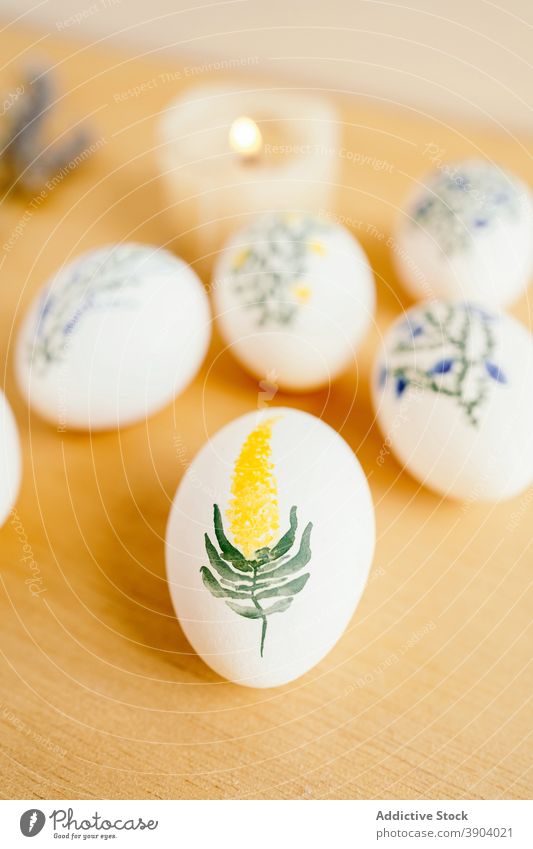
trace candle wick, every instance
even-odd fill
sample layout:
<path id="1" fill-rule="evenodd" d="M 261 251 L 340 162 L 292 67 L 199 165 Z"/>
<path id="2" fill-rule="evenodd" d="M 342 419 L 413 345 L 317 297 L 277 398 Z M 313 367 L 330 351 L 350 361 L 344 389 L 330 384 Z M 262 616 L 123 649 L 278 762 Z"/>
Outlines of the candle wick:
<path id="1" fill-rule="evenodd" d="M 260 158 L 258 153 L 247 153 L 241 152 L 238 156 L 239 159 L 244 166 L 250 166 L 256 164 Z"/>

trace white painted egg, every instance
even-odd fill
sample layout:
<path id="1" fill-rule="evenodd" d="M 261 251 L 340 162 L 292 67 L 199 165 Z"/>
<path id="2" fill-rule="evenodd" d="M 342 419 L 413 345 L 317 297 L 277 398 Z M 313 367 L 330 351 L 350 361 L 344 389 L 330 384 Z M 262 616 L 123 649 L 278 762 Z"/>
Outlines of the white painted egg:
<path id="1" fill-rule="evenodd" d="M 253 687 L 269 687 L 287 683 L 307 672 L 325 656 L 344 632 L 360 599 L 371 564 L 375 539 L 374 511 L 366 478 L 353 452 L 337 432 L 313 415 L 287 408 L 273 408 L 244 415 L 228 424 L 204 445 L 182 479 L 173 504 L 166 535 L 167 577 L 176 614 L 188 640 L 207 664 L 220 675 L 236 683 Z"/>
<path id="2" fill-rule="evenodd" d="M 502 500 L 517 495 L 533 483 L 533 338 L 526 328 L 512 317 L 464 302 L 439 301 L 415 306 L 393 324 L 385 336 L 383 348 L 377 357 L 373 385 L 374 403 L 378 421 L 385 439 L 383 458 L 390 447 L 407 470 L 422 483 L 439 493 L 466 500 Z"/>
<path id="3" fill-rule="evenodd" d="M 21 453 L 17 425 L 10 406 L 4 394 L 0 390 L 0 526 L 4 523 L 14 504 L 20 487 L 21 475 Z"/>
<path id="4" fill-rule="evenodd" d="M 526 288 L 533 272 L 533 201 L 529 188 L 515 177 L 497 166 L 483 160 L 468 160 L 455 164 L 444 165 L 428 176 L 424 184 L 414 192 L 399 220 L 395 238 L 392 243 L 394 259 L 400 276 L 407 290 L 416 299 L 446 298 L 477 301 L 493 307 L 502 306 L 516 300 Z"/>
<path id="5" fill-rule="evenodd" d="M 103 247 L 81 256 L 63 268 L 51 279 L 30 309 L 19 333 L 16 364 L 19 385 L 32 408 L 62 429 L 108 429 L 142 420 L 165 405 L 188 385 L 198 371 L 206 352 L 210 337 L 210 314 L 208 300 L 200 281 L 190 267 L 167 251 L 153 246 L 126 243 Z"/>
<path id="6" fill-rule="evenodd" d="M 310 391 L 327 384 L 354 362 L 356 350 L 373 317 L 375 302 L 375 287 L 368 261 L 360 245 L 344 227 L 308 214 L 279 213 L 262 216 L 234 236 L 224 248 L 215 267 L 213 285 L 216 318 L 224 341 L 242 366 L 259 379 L 265 378 L 285 390 L 299 392 Z"/>

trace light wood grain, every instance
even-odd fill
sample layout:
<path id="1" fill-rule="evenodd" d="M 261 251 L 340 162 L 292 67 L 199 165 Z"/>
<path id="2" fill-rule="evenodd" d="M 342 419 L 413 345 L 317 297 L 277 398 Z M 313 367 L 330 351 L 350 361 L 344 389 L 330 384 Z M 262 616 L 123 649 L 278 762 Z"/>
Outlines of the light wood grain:
<path id="1" fill-rule="evenodd" d="M 201 375 L 175 403 L 143 425 L 104 435 L 61 434 L 31 415 L 16 391 L 12 370 L 13 334 L 30 299 L 50 272 L 81 249 L 128 238 L 169 245 L 175 234 L 161 194 L 153 148 L 158 113 L 182 85 L 179 81 L 161 82 L 143 94 L 116 103 L 115 95 L 177 66 L 107 51 L 104 46 L 63 45 L 48 36 L 37 49 L 54 64 L 65 91 L 57 131 L 92 113 L 96 136 L 105 140 L 98 154 L 32 212 L 12 250 L 1 250 L 0 359 L 6 391 L 18 419 L 24 455 L 24 480 L 15 511 L 21 525 L 8 521 L 0 532 L 2 621 L 2 704 L 0 708 L 2 796 L 20 798 L 515 798 L 529 795 L 528 715 L 533 494 L 497 507 L 447 502 L 422 489 L 389 456 L 381 468 L 377 460 L 383 441 L 372 419 L 367 372 L 380 332 L 408 302 L 396 282 L 386 244 L 394 212 L 411 185 L 428 167 L 425 145 L 439 144 L 449 158 L 478 152 L 507 164 L 533 182 L 528 140 L 426 121 L 408 112 L 389 113 L 357 99 L 342 103 L 346 148 L 387 161 L 384 171 L 344 160 L 339 205 L 371 257 L 379 287 L 378 324 L 367 340 L 356 371 L 344 376 L 330 391 L 299 398 L 278 396 L 279 403 L 303 407 L 337 428 L 356 452 L 370 480 L 377 511 L 378 539 L 373 575 L 344 639 L 319 666 L 291 686 L 271 691 L 245 690 L 218 679 L 190 649 L 174 617 L 165 580 L 163 542 L 170 503 L 183 470 L 210 433 L 257 404 L 258 386 L 240 371 L 215 338 Z M 6 86 L 13 78 L 14 60 L 31 54 L 40 35 L 8 29 L 0 36 Z M 27 201 L 10 199 L 0 205 L 2 244 L 28 211 Z M 24 538 L 30 546 L 46 590 L 35 599 L 28 590 L 29 565 L 22 560 Z M 531 304 L 525 297 L 513 312 L 531 327 Z"/>

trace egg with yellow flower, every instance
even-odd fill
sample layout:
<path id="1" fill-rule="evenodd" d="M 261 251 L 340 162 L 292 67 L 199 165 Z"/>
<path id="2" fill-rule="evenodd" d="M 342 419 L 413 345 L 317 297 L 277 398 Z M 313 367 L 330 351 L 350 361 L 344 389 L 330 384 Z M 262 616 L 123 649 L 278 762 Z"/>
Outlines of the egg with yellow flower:
<path id="1" fill-rule="evenodd" d="M 236 683 L 253 687 L 272 687 L 294 680 L 320 662 L 340 638 L 351 619 L 363 591 L 372 560 L 375 534 L 373 505 L 364 472 L 349 446 L 336 431 L 319 419 L 302 411 L 280 407 L 255 411 L 234 420 L 208 440 L 185 473 L 174 500 L 166 536 L 167 575 L 173 604 L 182 628 L 191 645 L 216 673 Z"/>
<path id="2" fill-rule="evenodd" d="M 375 287 L 368 261 L 359 243 L 345 228 L 333 222 L 307 213 L 284 212 L 264 214 L 233 236 L 223 249 L 215 267 L 212 287 L 218 328 L 228 348 L 246 370 L 260 380 L 266 377 L 283 390 L 298 392 L 311 391 L 328 384 L 355 362 L 356 352 L 373 317 L 375 302 Z"/>

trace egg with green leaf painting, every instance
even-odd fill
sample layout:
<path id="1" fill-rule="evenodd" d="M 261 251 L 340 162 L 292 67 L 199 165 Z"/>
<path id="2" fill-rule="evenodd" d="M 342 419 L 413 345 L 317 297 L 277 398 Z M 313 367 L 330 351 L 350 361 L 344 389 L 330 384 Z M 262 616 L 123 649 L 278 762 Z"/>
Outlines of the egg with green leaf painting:
<path id="1" fill-rule="evenodd" d="M 326 385 L 355 363 L 357 350 L 373 318 L 375 302 L 375 287 L 369 263 L 359 243 L 345 228 L 331 221 L 306 213 L 288 212 L 262 215 L 232 237 L 221 252 L 214 271 L 212 288 L 217 324 L 228 349 L 246 370 L 259 379 L 265 378 L 284 390 L 298 392 L 310 391 Z"/>
<path id="2" fill-rule="evenodd" d="M 184 475 L 174 500 L 166 534 L 167 574 L 171 596 L 181 627 L 194 649 L 213 670 L 233 682 L 252 687 L 269 687 L 287 683 L 308 671 L 326 655 L 348 626 L 364 588 L 373 555 L 375 536 L 374 511 L 367 481 L 358 460 L 342 437 L 319 418 L 286 407 L 252 412 L 231 422 L 207 441 Z"/>
<path id="3" fill-rule="evenodd" d="M 387 461 L 390 447 L 404 467 L 419 481 L 439 493 L 469 501 L 506 499 L 517 495 L 533 483 L 533 338 L 527 329 L 512 317 L 470 303 L 451 301 L 436 301 L 413 307 L 398 319 L 387 332 L 375 363 L 373 392 L 376 414 L 384 439 L 379 455 L 381 464 Z"/>

